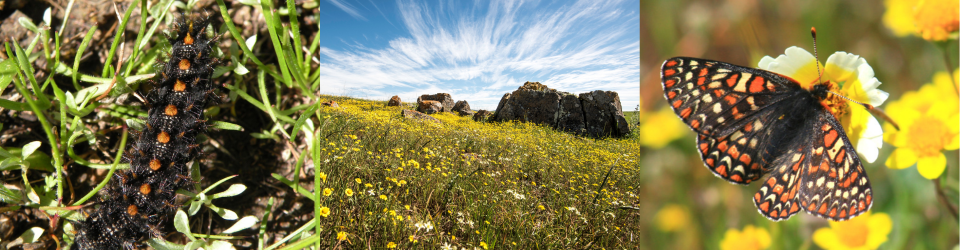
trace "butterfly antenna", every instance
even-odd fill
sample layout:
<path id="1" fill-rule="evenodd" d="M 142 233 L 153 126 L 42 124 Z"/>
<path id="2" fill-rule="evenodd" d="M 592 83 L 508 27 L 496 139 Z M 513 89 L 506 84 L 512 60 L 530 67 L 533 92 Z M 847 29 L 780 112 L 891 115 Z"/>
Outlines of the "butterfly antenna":
<path id="1" fill-rule="evenodd" d="M 818 83 L 822 83 L 822 73 L 819 68 L 819 58 L 817 53 L 816 44 L 816 31 L 815 27 L 811 27 L 811 33 L 813 40 L 813 46 L 816 62 L 815 60 L 818 74 Z"/>
<path id="2" fill-rule="evenodd" d="M 899 126 L 891 117 L 881 110 L 870 104 L 862 103 L 851 99 L 845 96 L 835 92 L 828 90 L 827 91 L 832 94 L 838 96 L 850 102 L 855 103 L 861 105 L 867 109 L 872 115 L 879 117 L 884 120 L 890 123 L 896 130 L 900 130 Z M 816 44 L 816 31 L 815 27 L 811 27 L 811 33 L 813 40 L 813 44 L 814 52 L 816 60 L 818 76 L 818 82 L 822 84 L 822 73 L 819 68 L 819 61 L 817 53 Z"/>

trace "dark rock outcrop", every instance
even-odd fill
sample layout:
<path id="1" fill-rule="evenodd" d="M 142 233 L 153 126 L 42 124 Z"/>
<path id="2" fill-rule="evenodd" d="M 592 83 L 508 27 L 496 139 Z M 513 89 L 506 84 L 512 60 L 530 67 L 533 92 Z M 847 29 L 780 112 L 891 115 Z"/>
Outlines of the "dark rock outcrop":
<path id="1" fill-rule="evenodd" d="M 486 110 L 480 110 L 473 114 L 473 120 L 479 122 L 485 121 L 491 114 L 491 112 Z"/>
<path id="2" fill-rule="evenodd" d="M 629 128 L 624 116 L 619 98 L 618 93 L 611 91 L 606 91 L 596 90 L 591 92 L 583 93 L 579 95 L 582 106 L 586 128 L 586 133 L 591 136 L 597 137 L 602 136 L 619 136 L 629 134 Z"/>
<path id="3" fill-rule="evenodd" d="M 400 96 L 394 95 L 396 96 L 390 97 L 392 98 L 388 101 L 387 106 L 400 106 L 401 104 L 401 99 L 398 97 Z"/>
<path id="4" fill-rule="evenodd" d="M 467 101 L 463 100 L 456 102 L 452 109 L 452 111 L 457 113 L 461 116 L 463 116 L 472 115 L 473 113 Z"/>
<path id="5" fill-rule="evenodd" d="M 439 112 L 451 112 L 455 103 L 450 94 L 446 93 L 439 93 L 432 95 L 422 95 L 417 99 L 418 105 L 423 101 L 427 101 L 427 100 L 440 102 L 442 108 Z"/>
<path id="6" fill-rule="evenodd" d="M 618 94 L 612 91 L 603 91 L 599 90 L 576 95 L 552 89 L 538 82 L 528 82 L 511 93 L 507 93 L 502 97 L 494 114 L 490 120 L 495 121 L 509 121 L 513 120 L 536 123 L 553 127 L 559 130 L 594 137 L 612 136 L 617 137 L 627 135 L 630 130 L 623 114 Z"/>
<path id="7" fill-rule="evenodd" d="M 572 94 L 566 94 L 561 97 L 559 108 L 558 117 L 556 128 L 563 131 L 579 134 L 585 132 L 585 121 L 581 103 L 577 96 Z"/>
<path id="8" fill-rule="evenodd" d="M 440 123 L 438 119 L 423 113 L 413 110 L 407 110 L 405 109 L 401 111 L 401 115 L 406 118 L 409 119 L 413 119 L 423 121 L 430 121 Z"/>
<path id="9" fill-rule="evenodd" d="M 431 114 L 435 113 L 440 112 L 444 109 L 440 102 L 436 101 L 428 100 L 421 100 L 423 101 L 418 101 L 418 104 L 417 111 L 428 114 Z"/>

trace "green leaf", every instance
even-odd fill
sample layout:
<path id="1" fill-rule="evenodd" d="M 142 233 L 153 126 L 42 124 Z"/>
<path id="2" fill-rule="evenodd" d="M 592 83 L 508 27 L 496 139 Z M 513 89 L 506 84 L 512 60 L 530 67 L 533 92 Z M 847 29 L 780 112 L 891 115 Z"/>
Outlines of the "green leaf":
<path id="1" fill-rule="evenodd" d="M 44 229 L 43 229 L 39 227 L 34 227 L 29 229 L 19 236 L 17 240 L 13 242 L 18 242 L 26 244 L 27 243 L 34 243 L 43 235 Z"/>
<path id="2" fill-rule="evenodd" d="M 0 158 L 6 158 L 13 157 L 13 154 L 12 154 L 6 150 L 1 147 L 0 148 Z"/>
<path id="3" fill-rule="evenodd" d="M 38 33 L 39 31 L 36 25 L 27 17 L 19 17 L 18 20 L 19 24 L 25 28 L 33 32 Z"/>
<path id="4" fill-rule="evenodd" d="M 232 184 L 228 189 L 222 192 L 215 194 L 211 196 L 211 199 L 215 199 L 223 197 L 230 197 L 238 195 L 245 191 L 246 187 L 245 185 L 241 184 Z"/>
<path id="5" fill-rule="evenodd" d="M 189 211 L 189 214 L 194 215 L 196 214 L 201 206 L 202 202 L 196 201 L 190 203 Z"/>
<path id="6" fill-rule="evenodd" d="M 174 220 L 175 227 L 177 231 L 182 233 L 186 235 L 191 241 L 196 241 L 196 239 L 191 233 L 189 229 L 189 223 L 187 214 L 181 210 L 177 210 Z"/>
<path id="7" fill-rule="evenodd" d="M 0 61 L 0 91 L 4 90 L 12 82 L 13 78 L 16 74 L 17 70 L 17 65 L 15 60 L 11 60 L 6 60 Z"/>
<path id="8" fill-rule="evenodd" d="M 9 157 L 11 158 L 7 158 L 2 161 L 0 161 L 0 171 L 13 170 L 17 169 L 17 167 L 21 165 L 21 161 L 19 158 L 13 157 Z"/>
<path id="9" fill-rule="evenodd" d="M 231 244 L 229 242 L 217 240 L 210 244 L 208 249 L 215 250 L 235 250 L 236 248 Z"/>
<path id="10" fill-rule="evenodd" d="M 153 238 L 146 241 L 146 243 L 152 248 L 158 250 L 180 250 L 184 249 L 184 245 L 181 245 L 166 241 L 163 239 L 155 238 Z"/>
<path id="11" fill-rule="evenodd" d="M 237 220 L 238 216 L 235 212 L 231 210 L 218 207 L 212 204 L 206 204 L 207 208 L 208 207 L 215 212 L 221 217 L 226 220 Z"/>
<path id="12" fill-rule="evenodd" d="M 258 223 L 258 219 L 254 216 L 245 216 L 229 228 L 221 233 L 225 234 L 229 234 L 240 231 L 246 229 L 247 229 Z"/>
<path id="13" fill-rule="evenodd" d="M 22 200 L 22 198 L 19 192 L 9 189 L 1 185 L 0 186 L 0 202 L 1 202 L 9 204 L 19 204 Z"/>
<path id="14" fill-rule="evenodd" d="M 41 146 L 41 142 L 39 141 L 33 141 L 23 146 L 22 157 L 25 159 L 31 155 L 35 150 Z"/>
<path id="15" fill-rule="evenodd" d="M 220 121 L 214 121 L 213 124 L 212 124 L 214 128 L 222 130 L 243 131 L 245 130 L 239 125 L 232 123 Z"/>
<path id="16" fill-rule="evenodd" d="M 203 241 L 196 240 L 194 241 L 193 241 L 184 246 L 183 250 L 192 250 L 197 249 L 203 246 L 205 242 Z"/>

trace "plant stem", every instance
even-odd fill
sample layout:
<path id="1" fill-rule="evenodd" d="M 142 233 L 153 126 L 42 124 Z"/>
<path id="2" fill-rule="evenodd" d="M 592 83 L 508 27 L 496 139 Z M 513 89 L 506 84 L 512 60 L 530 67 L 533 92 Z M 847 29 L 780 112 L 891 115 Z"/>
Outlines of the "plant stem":
<path id="1" fill-rule="evenodd" d="M 958 215 L 958 213 L 957 208 L 950 204 L 948 199 L 942 189 L 941 186 L 940 178 L 937 178 L 933 179 L 935 185 L 935 189 L 938 196 L 938 200 L 942 203 L 944 204 L 944 205 L 950 213 L 955 219 L 956 220 L 960 219 L 960 215 Z"/>

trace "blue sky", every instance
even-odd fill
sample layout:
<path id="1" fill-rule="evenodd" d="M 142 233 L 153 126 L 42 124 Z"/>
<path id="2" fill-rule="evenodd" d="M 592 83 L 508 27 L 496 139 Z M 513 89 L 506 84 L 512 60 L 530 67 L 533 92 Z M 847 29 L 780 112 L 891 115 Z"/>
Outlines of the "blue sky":
<path id="1" fill-rule="evenodd" d="M 473 109 L 494 109 L 504 93 L 514 91 L 526 81 L 538 81 L 560 91 L 579 93 L 597 90 L 610 90 L 619 92 L 624 111 L 633 111 L 639 100 L 639 0 L 533 1 L 461 0 L 447 1 L 425 0 L 322 0 L 320 4 L 320 47 L 321 93 L 384 100 L 396 94 L 405 102 L 413 102 L 421 94 L 450 93 L 454 100 L 467 100 Z"/>

